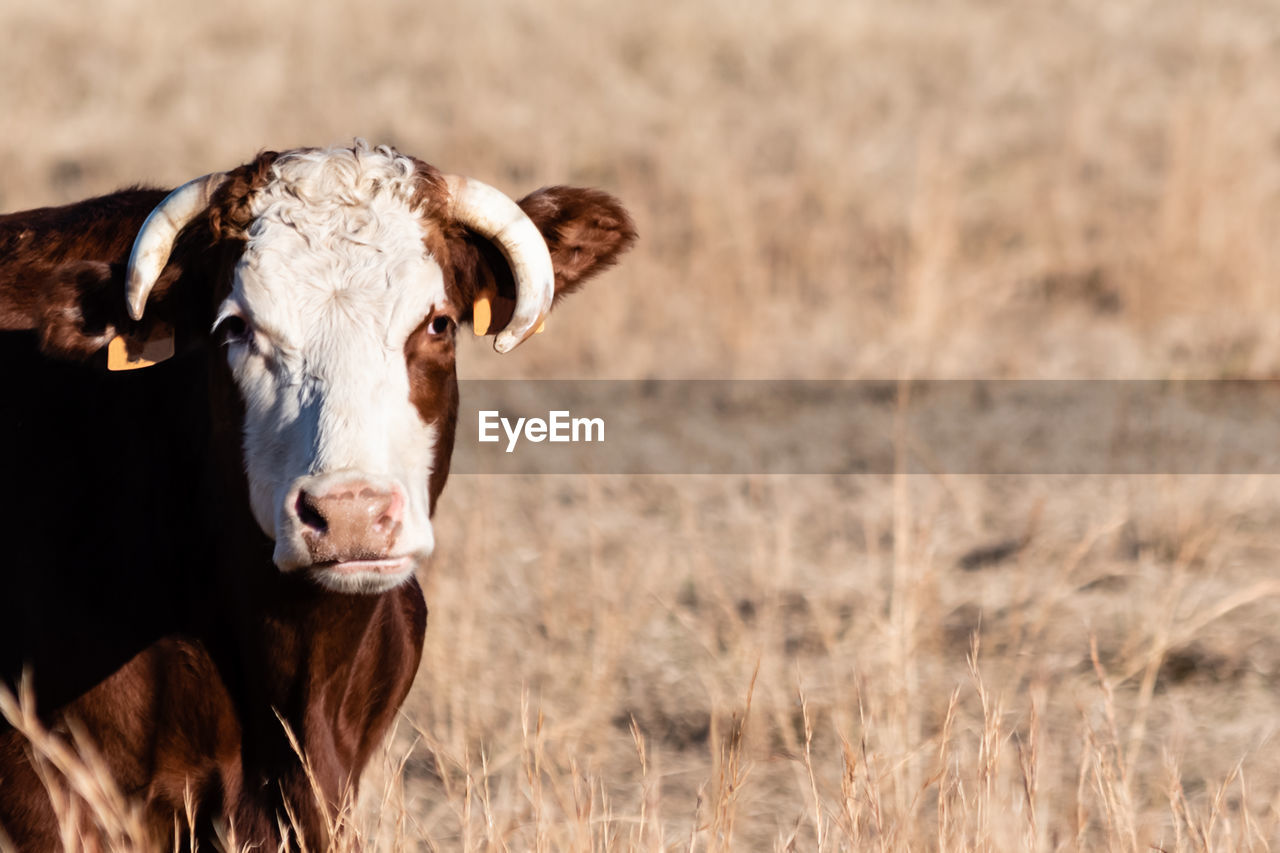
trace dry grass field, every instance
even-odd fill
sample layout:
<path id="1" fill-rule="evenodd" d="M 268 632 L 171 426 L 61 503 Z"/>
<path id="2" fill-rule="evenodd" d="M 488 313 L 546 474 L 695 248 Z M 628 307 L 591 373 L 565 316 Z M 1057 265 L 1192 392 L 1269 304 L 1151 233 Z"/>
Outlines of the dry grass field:
<path id="1" fill-rule="evenodd" d="M 138 180 L 167 184 L 245 161 L 258 150 L 369 137 L 518 194 L 557 181 L 601 185 L 633 209 L 642 240 L 622 265 L 557 311 L 544 335 L 506 358 L 473 341 L 460 354 L 462 376 L 593 378 L 1275 377 L 1280 367 L 1280 12 L 1269 0 L 704 1 L 683 4 L 328 2 L 153 3 L 136 0 L 31 4 L 0 0 L 1 210 L 72 200 Z M 384 761 L 369 773 L 340 845 L 377 850 L 1270 850 L 1280 842 L 1280 482 L 1274 476 L 454 477 L 436 517 L 438 553 L 422 580 L 432 615 L 422 667 Z M 127 808 L 90 793 L 94 806 L 127 847 Z"/>

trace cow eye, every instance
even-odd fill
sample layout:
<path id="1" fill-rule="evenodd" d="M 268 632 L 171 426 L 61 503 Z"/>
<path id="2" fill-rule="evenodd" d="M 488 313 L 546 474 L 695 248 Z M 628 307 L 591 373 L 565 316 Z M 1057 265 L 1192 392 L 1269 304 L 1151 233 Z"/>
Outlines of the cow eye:
<path id="1" fill-rule="evenodd" d="M 217 344 L 222 346 L 247 342 L 249 335 L 249 330 L 246 321 L 238 315 L 229 314 L 218 321 L 213 330 L 213 337 Z"/>
<path id="2" fill-rule="evenodd" d="M 445 315 L 438 315 L 431 321 L 430 330 L 433 335 L 441 335 L 446 333 L 452 328 L 454 321 L 449 317 Z"/>

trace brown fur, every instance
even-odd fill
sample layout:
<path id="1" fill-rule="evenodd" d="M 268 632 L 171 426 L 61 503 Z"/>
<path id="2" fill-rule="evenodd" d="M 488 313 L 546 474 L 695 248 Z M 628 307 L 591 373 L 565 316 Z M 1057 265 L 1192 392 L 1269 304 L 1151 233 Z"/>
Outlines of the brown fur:
<path id="1" fill-rule="evenodd" d="M 416 581 L 375 597 L 326 592 L 298 574 L 282 575 L 271 562 L 272 544 L 251 518 L 241 449 L 242 404 L 220 351 L 208 342 L 213 310 L 229 290 L 233 265 L 242 251 L 251 195 L 268 180 L 276 154 L 268 151 L 235 171 L 214 197 L 209 211 L 185 228 L 139 324 L 124 312 L 123 269 L 135 234 L 164 191 L 133 189 L 59 208 L 0 215 L 0 393 L 19 414 L 0 420 L 7 490 L 27 498 L 4 513 L 6 614 L 0 621 L 0 683 L 14 681 L 25 666 L 32 670 L 41 713 L 51 725 L 73 717 L 95 738 L 121 789 L 144 802 L 157 845 L 170 838 L 188 787 L 196 799 L 196 838 L 211 844 L 215 820 L 234 824 L 238 838 L 275 850 L 287 803 L 310 847 L 323 846 L 326 831 L 319 807 L 276 714 L 282 717 L 304 748 L 332 812 L 353 789 L 407 693 L 421 656 L 427 609 Z M 602 192 L 556 187 L 534 193 L 520 202 L 549 240 L 559 297 L 614 260 L 635 238 L 623 207 Z M 439 173 L 423 163 L 420 208 L 432 225 L 427 246 L 445 271 L 451 320 L 466 323 L 475 294 L 488 285 L 512 299 L 511 273 L 490 243 L 442 218 L 446 205 Z M 405 344 L 414 406 L 441 430 L 430 490 L 432 509 L 447 479 L 458 404 L 453 335 L 428 336 L 429 316 Z M 0 826 L 22 850 L 55 850 L 60 842 L 49 800 L 17 732 L 0 726 Z M 144 371 L 106 373 L 102 349 L 114 334 L 145 338 L 158 321 L 175 326 L 179 351 L 173 360 Z"/>

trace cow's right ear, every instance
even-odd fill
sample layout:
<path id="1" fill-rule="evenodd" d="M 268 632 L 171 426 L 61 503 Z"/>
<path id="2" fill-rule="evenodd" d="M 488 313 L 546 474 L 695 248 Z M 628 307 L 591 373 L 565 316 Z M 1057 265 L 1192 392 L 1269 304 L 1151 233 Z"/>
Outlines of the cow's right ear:
<path id="1" fill-rule="evenodd" d="M 143 366 L 143 352 L 147 353 L 146 363 L 154 363 L 173 353 L 164 340 L 172 341 L 176 306 L 173 299 L 159 299 L 159 308 L 139 322 L 128 317 L 124 299 L 124 263 L 101 260 L 74 260 L 55 264 L 14 265 L 0 270 L 0 330 L 28 330 L 36 334 L 41 351 L 53 357 L 73 361 L 91 361 L 106 349 L 110 368 Z"/>
<path id="2" fill-rule="evenodd" d="M 242 251 L 251 218 L 250 199 L 266 181 L 277 152 L 264 151 L 253 161 L 226 173 L 212 173 L 189 182 L 168 194 L 149 214 L 135 239 L 124 276 L 126 315 L 108 352 L 108 368 L 118 370 L 147 366 L 170 357 L 177 351 L 196 347 L 207 338 L 214 304 L 224 297 L 219 283 L 230 281 L 230 271 Z"/>
<path id="3" fill-rule="evenodd" d="M 115 336 L 117 326 L 125 314 L 123 302 L 123 266 L 99 260 L 75 260 L 47 265 L 38 259 L 33 263 L 8 266 L 0 271 L 0 329 L 34 331 L 38 336 L 41 350 L 53 356 L 75 360 L 87 360 L 99 351 Z"/>
<path id="4" fill-rule="evenodd" d="M 556 186 L 540 189 L 517 203 L 537 227 L 547 244 L 555 274 L 555 302 L 577 290 L 590 278 L 612 265 L 636 240 L 636 231 L 632 219 L 621 203 L 609 194 L 595 189 Z M 464 322 L 472 322 L 476 335 L 496 334 L 506 328 L 515 307 L 515 285 L 509 266 L 495 245 L 478 235 L 468 232 L 465 246 L 451 253 L 455 268 L 455 278 L 465 305 L 462 318 Z"/>
<path id="5" fill-rule="evenodd" d="M 149 366 L 163 361 L 174 355 L 179 335 L 185 350 L 197 341 L 196 331 L 204 325 L 203 314 L 197 319 L 200 298 L 186 292 L 185 284 L 176 287 L 171 284 L 182 277 L 182 269 L 176 262 L 166 272 L 164 285 L 147 314 L 138 322 L 129 317 L 122 295 L 124 288 L 124 264 L 96 261 L 79 261 L 61 264 L 45 275 L 38 305 L 32 305 L 34 321 L 28 325 L 38 333 L 42 351 L 55 357 L 81 361 L 94 359 L 105 349 L 107 367 L 111 370 L 126 370 Z"/>
<path id="6" fill-rule="evenodd" d="M 32 331 L 44 352 L 59 358 L 77 361 L 91 361 L 120 334 L 139 334 L 149 338 L 152 330 L 129 319 L 125 301 L 125 267 L 134 238 L 148 214 L 165 195 L 162 190 L 131 189 L 54 208 L 45 208 L 0 216 L 0 329 Z M 158 318 L 170 310 L 157 311 Z"/>

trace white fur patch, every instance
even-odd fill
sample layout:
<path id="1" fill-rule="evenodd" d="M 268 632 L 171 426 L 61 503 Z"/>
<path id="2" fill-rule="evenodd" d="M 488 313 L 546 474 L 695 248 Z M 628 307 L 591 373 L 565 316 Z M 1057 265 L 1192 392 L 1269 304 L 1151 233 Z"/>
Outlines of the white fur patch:
<path id="1" fill-rule="evenodd" d="M 423 559 L 433 548 L 427 493 L 437 435 L 412 405 L 404 350 L 406 339 L 445 298 L 442 271 L 423 246 L 424 224 L 409 204 L 416 187 L 413 162 L 387 149 L 350 148 L 285 154 L 273 164 L 273 179 L 253 198 L 247 246 L 235 272 L 232 292 L 219 314 L 240 313 L 252 331 L 251 340 L 228 345 L 228 360 L 246 403 L 244 446 L 253 512 L 261 528 L 276 540 L 275 561 L 283 571 L 306 566 L 311 561 L 296 519 L 286 509 L 302 478 L 350 476 L 400 484 L 408 498 L 395 555 Z M 400 577 L 334 578 L 334 588 L 375 591 L 405 580 Z"/>

